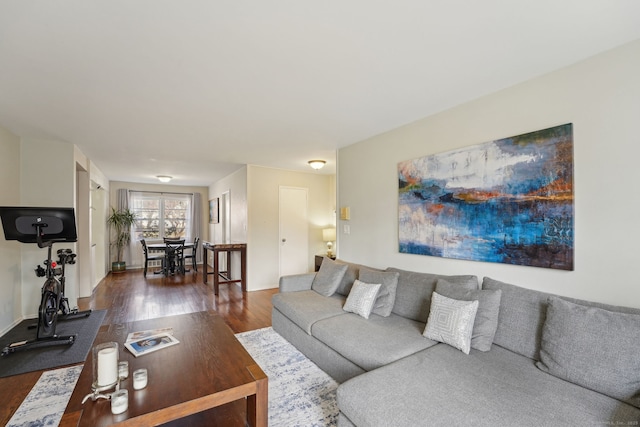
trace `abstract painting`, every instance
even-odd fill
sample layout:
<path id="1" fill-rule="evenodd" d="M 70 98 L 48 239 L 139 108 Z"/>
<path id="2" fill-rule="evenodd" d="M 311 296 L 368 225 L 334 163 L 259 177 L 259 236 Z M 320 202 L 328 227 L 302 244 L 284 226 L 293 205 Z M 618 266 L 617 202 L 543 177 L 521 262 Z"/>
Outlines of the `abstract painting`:
<path id="1" fill-rule="evenodd" d="M 571 123 L 399 163 L 399 252 L 405 253 L 567 270 L 573 270 L 574 252 L 573 132 Z"/>

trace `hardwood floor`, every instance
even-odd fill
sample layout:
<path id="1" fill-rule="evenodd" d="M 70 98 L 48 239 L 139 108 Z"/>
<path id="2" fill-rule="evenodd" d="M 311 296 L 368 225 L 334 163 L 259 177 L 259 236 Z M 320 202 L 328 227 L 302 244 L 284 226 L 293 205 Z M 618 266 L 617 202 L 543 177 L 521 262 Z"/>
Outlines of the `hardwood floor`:
<path id="1" fill-rule="evenodd" d="M 79 309 L 106 309 L 107 313 L 103 324 L 116 324 L 129 321 L 151 319 L 165 316 L 212 310 L 217 312 L 235 333 L 271 326 L 271 297 L 278 289 L 273 289 L 242 293 L 239 284 L 221 285 L 218 297 L 214 293 L 212 284 L 202 284 L 202 274 L 190 272 L 183 276 L 173 276 L 166 278 L 149 271 L 145 280 L 141 270 L 129 270 L 124 273 L 109 275 L 98 285 L 90 298 L 82 298 L 78 300 Z M 38 371 L 0 379 L 0 425 L 5 425 L 36 382 L 43 371 Z M 203 425 L 205 418 L 207 425 L 235 425 L 235 421 L 243 418 L 234 414 L 243 409 L 242 405 L 230 404 L 226 412 L 222 410 L 218 417 L 204 414 L 174 425 Z"/>
<path id="2" fill-rule="evenodd" d="M 155 275 L 150 271 L 145 280 L 141 270 L 131 270 L 124 273 L 109 276 L 102 281 L 91 298 L 80 299 L 78 303 L 80 309 L 108 309 L 104 324 L 115 324 L 130 321 L 143 320 L 166 316 L 202 311 L 214 310 L 222 317 L 235 333 L 271 326 L 271 297 L 278 289 L 249 292 L 243 295 L 238 284 L 221 285 L 218 297 L 214 293 L 212 284 L 202 284 L 202 273 L 188 273 L 183 276 L 171 276 L 167 278 L 161 275 Z"/>

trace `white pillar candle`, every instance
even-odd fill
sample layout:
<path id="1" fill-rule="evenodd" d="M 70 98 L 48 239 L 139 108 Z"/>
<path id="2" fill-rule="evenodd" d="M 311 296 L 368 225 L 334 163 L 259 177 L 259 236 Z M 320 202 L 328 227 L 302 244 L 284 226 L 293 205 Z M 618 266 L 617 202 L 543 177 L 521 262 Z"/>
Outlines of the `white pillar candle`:
<path id="1" fill-rule="evenodd" d="M 115 392 L 111 395 L 111 412 L 116 415 L 127 411 L 128 407 L 128 390 L 122 389 Z"/>
<path id="2" fill-rule="evenodd" d="M 99 386 L 105 386 L 117 382 L 118 378 L 118 359 L 117 348 L 111 347 L 98 350 L 98 367 L 97 382 Z"/>
<path id="3" fill-rule="evenodd" d="M 147 385 L 147 377 L 148 379 L 147 369 L 142 368 L 142 369 L 135 370 L 133 373 L 133 386 L 134 390 L 144 389 Z"/>

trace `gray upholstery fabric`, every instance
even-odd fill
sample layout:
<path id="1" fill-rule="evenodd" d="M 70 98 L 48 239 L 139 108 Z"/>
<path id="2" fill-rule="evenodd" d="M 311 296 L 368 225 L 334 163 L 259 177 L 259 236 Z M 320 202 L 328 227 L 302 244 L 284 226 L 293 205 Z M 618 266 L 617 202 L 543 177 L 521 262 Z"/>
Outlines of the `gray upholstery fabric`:
<path id="1" fill-rule="evenodd" d="M 548 298 L 556 295 L 523 288 L 485 277 L 482 285 L 482 289 L 498 289 L 502 290 L 501 304 L 498 319 L 498 326 L 494 340 L 494 343 L 530 358 L 539 360 L 539 352 L 543 325 L 546 314 Z M 621 307 L 564 297 L 560 297 L 564 300 L 591 307 L 596 307 L 611 311 L 635 314 L 640 314 L 640 309 Z"/>
<path id="2" fill-rule="evenodd" d="M 347 313 L 337 318 L 329 318 L 316 322 L 312 327 L 312 335 L 317 338 L 335 351 L 367 371 L 374 369 L 436 344 L 435 342 L 421 336 L 426 324 L 417 322 L 395 315 L 384 317 L 372 314 L 368 320 L 354 314 Z"/>
<path id="3" fill-rule="evenodd" d="M 400 426 L 465 426 L 484 427 L 509 426 L 528 427 L 629 425 L 640 420 L 640 410 L 624 403 L 547 374 L 535 368 L 534 361 L 494 345 L 490 353 L 472 350 L 469 356 L 447 345 L 437 345 L 391 364 L 354 378 L 340 385 L 337 391 L 338 408 L 354 425 L 375 427 Z"/>
<path id="4" fill-rule="evenodd" d="M 540 369 L 558 377 L 590 389 L 624 401 L 640 408 L 640 315 L 613 312 L 594 307 L 588 307 L 568 302 L 556 297 L 550 297 L 543 330 L 540 354 L 540 361 L 536 363 Z"/>
<path id="5" fill-rule="evenodd" d="M 356 427 L 343 413 L 339 413 L 338 416 L 337 426 L 340 427 Z"/>
<path id="6" fill-rule="evenodd" d="M 469 354 L 474 321 L 479 304 L 477 300 L 469 301 L 451 299 L 434 292 L 432 296 L 431 308 L 428 320 L 423 335 L 427 338 L 450 345 L 460 350 L 465 354 Z"/>
<path id="7" fill-rule="evenodd" d="M 343 307 L 344 311 L 357 314 L 366 319 L 368 319 L 374 306 L 379 292 L 382 285 L 378 283 L 375 284 L 371 283 L 367 283 L 356 280 Z"/>
<path id="8" fill-rule="evenodd" d="M 290 292 L 297 291 L 310 290 L 314 279 L 317 273 L 306 273 L 302 274 L 283 276 L 279 278 L 279 292 Z"/>
<path id="9" fill-rule="evenodd" d="M 439 279 L 436 286 L 436 292 L 442 295 L 453 299 L 470 301 L 477 300 L 479 304 L 474 323 L 471 344 L 471 348 L 483 351 L 490 351 L 498 324 L 498 319 L 501 296 L 501 290 L 469 290 L 449 282 L 443 279 Z"/>
<path id="10" fill-rule="evenodd" d="M 275 307 L 272 311 L 272 326 L 274 330 L 280 334 L 317 365 L 339 383 L 346 381 L 365 372 L 365 371 L 330 348 L 301 329 L 285 316 L 278 310 Z"/>
<path id="11" fill-rule="evenodd" d="M 482 285 L 483 289 L 495 290 L 500 289 L 502 293 L 498 324 L 494 339 L 494 343 L 529 358 L 538 360 L 542 328 L 546 311 L 546 302 L 550 294 L 523 288 L 485 277 Z"/>
<path id="12" fill-rule="evenodd" d="M 441 278 L 453 283 L 464 287 L 468 289 L 478 289 L 478 277 L 469 275 L 459 276 L 450 276 L 415 272 L 402 270 L 394 268 L 389 268 L 385 271 L 393 271 L 399 273 L 398 284 L 396 291 L 396 296 L 394 306 L 392 312 L 403 317 L 421 322 L 426 323 L 428 317 L 431 301 L 431 296 L 435 288 L 437 280 Z"/>
<path id="13" fill-rule="evenodd" d="M 373 313 L 385 317 L 389 316 L 391 313 L 394 305 L 399 274 L 398 272 L 373 271 L 367 268 L 360 268 L 359 273 L 359 280 L 366 283 L 382 285 L 373 309 Z"/>
<path id="14" fill-rule="evenodd" d="M 330 259 L 325 257 L 318 272 L 317 272 L 312 284 L 311 289 L 324 296 L 332 296 L 336 291 L 341 282 L 344 275 L 347 269 L 347 266 L 342 264 L 337 263 Z"/>
<path id="15" fill-rule="evenodd" d="M 340 295 L 348 296 L 352 286 L 355 281 L 359 276 L 359 270 L 362 268 L 366 268 L 373 271 L 383 271 L 375 268 L 353 263 L 338 259 L 334 261 L 339 264 L 347 265 L 347 270 L 344 276 L 336 291 Z"/>
<path id="16" fill-rule="evenodd" d="M 279 310 L 301 328 L 311 335 L 311 327 L 316 321 L 330 317 L 344 314 L 343 308 L 345 298 L 341 296 L 325 297 L 312 290 L 307 291 L 290 292 L 274 294 L 272 297 L 272 305 Z"/>

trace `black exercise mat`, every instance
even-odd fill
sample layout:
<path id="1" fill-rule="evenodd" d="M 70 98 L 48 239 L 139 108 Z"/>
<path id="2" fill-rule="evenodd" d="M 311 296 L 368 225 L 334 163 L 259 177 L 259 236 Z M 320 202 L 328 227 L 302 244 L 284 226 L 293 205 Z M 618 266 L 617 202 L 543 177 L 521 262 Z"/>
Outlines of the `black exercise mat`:
<path id="1" fill-rule="evenodd" d="M 106 310 L 95 310 L 87 317 L 57 322 L 56 335 L 64 335 L 79 334 L 72 345 L 59 345 L 33 348 L 19 351 L 0 357 L 0 378 L 38 370 L 48 369 L 73 364 L 80 363 L 85 361 L 106 314 Z M 36 339 L 36 329 L 28 329 L 28 326 L 37 323 L 37 319 L 29 319 L 21 322 L 6 334 L 0 338 L 0 352 L 6 345 L 19 341 Z"/>

